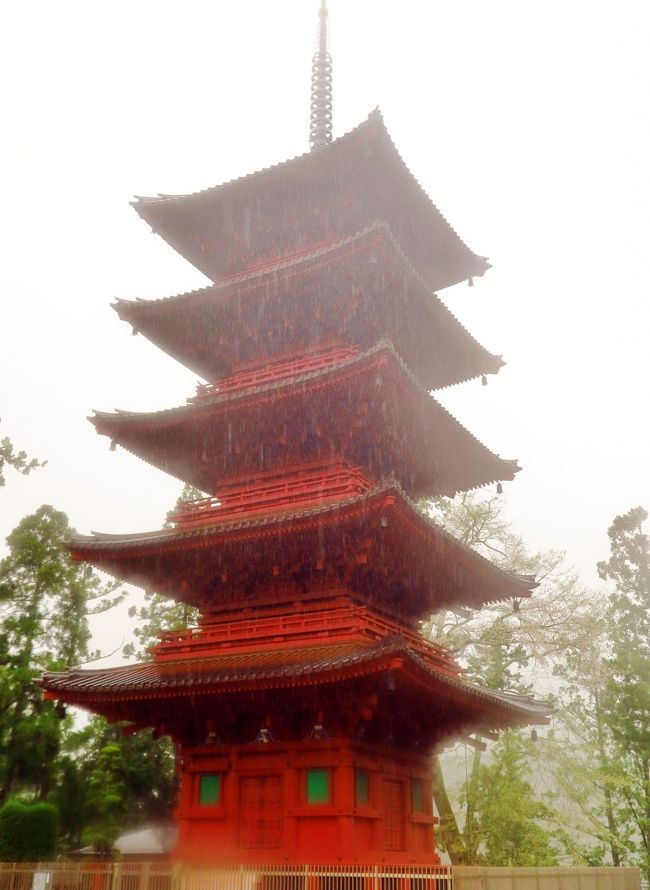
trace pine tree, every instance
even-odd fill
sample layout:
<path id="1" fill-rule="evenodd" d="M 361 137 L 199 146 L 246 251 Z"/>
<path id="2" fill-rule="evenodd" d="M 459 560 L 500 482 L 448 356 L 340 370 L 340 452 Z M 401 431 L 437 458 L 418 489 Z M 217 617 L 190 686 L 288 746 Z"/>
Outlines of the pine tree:
<path id="1" fill-rule="evenodd" d="M 122 596 L 115 593 L 115 585 L 105 585 L 92 573 L 72 561 L 64 549 L 63 542 L 71 532 L 66 515 L 46 505 L 23 519 L 7 538 L 9 553 L 0 563 L 0 737 L 0 804 L 18 789 L 25 789 L 44 800 L 52 788 L 55 760 L 61 741 L 61 720 L 65 712 L 58 704 L 44 700 L 34 681 L 43 670 L 61 669 L 88 658 L 89 637 L 88 614 L 112 607 Z"/>
<path id="2" fill-rule="evenodd" d="M 623 818 L 628 827 L 633 851 L 631 860 L 640 866 L 650 881 L 650 536 L 644 532 L 643 525 L 649 514 L 638 506 L 624 515 L 616 517 L 609 531 L 611 553 L 609 559 L 598 564 L 600 577 L 616 584 L 607 614 L 607 632 L 610 654 L 606 661 L 607 673 L 603 689 L 603 706 L 607 732 L 610 736 L 613 753 L 621 769 L 620 789 Z"/>
<path id="3" fill-rule="evenodd" d="M 46 465 L 48 461 L 40 461 L 34 458 L 29 458 L 25 451 L 16 451 L 14 445 L 9 437 L 3 437 L 0 441 L 0 487 L 4 487 L 6 483 L 5 474 L 5 466 L 11 467 L 23 475 L 27 475 L 33 470 Z"/>

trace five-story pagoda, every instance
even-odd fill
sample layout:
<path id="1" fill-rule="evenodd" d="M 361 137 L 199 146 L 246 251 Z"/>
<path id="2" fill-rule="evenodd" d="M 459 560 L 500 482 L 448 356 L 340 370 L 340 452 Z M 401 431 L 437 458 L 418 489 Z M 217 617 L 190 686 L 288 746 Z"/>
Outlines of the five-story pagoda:
<path id="1" fill-rule="evenodd" d="M 197 194 L 136 199 L 133 206 L 158 234 L 215 282 L 201 290 L 155 301 L 117 301 L 116 312 L 136 330 L 209 381 L 182 407 L 151 413 L 97 413 L 92 420 L 100 434 L 212 496 L 182 506 L 169 529 L 140 534 L 75 536 L 71 555 L 130 582 L 199 608 L 199 627 L 162 637 L 148 663 L 44 675 L 46 695 L 172 738 L 179 746 L 182 783 L 177 812 L 179 838 L 175 856 L 186 861 L 284 863 L 436 863 L 429 755 L 436 746 L 457 735 L 545 721 L 544 705 L 469 685 L 451 656 L 419 635 L 419 622 L 437 609 L 528 596 L 534 581 L 502 572 L 429 521 L 413 501 L 513 478 L 518 466 L 491 453 L 438 404 L 428 391 L 498 371 L 502 361 L 482 348 L 447 310 L 434 291 L 484 273 L 489 265 L 461 241 L 404 166 L 377 111 L 348 135 L 331 140 L 331 68 L 325 44 L 326 12 L 324 0 L 312 88 L 311 152 L 293 160 Z"/>

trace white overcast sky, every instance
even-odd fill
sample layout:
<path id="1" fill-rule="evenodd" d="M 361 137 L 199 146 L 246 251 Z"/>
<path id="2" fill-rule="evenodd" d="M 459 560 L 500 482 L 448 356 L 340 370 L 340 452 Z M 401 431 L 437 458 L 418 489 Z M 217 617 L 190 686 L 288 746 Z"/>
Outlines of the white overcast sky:
<path id="1" fill-rule="evenodd" d="M 534 548 L 563 548 L 589 584 L 596 582 L 595 561 L 608 555 L 607 528 L 614 516 L 640 503 L 650 508 L 648 237 L 650 233 L 650 4 L 645 0 L 400 0 L 330 0 L 331 50 L 334 58 L 335 136 L 351 129 L 377 104 L 405 162 L 472 250 L 490 257 L 494 267 L 472 290 L 462 284 L 440 296 L 489 350 L 503 355 L 508 365 L 484 389 L 477 381 L 443 392 L 441 399 L 483 442 L 503 456 L 518 458 L 524 471 L 505 489 L 514 523 Z M 196 191 L 301 153 L 307 149 L 310 65 L 315 43 L 318 0 L 241 0 L 237 2 L 144 0 L 33 0 L 3 5 L 0 56 L 2 135 L 0 142 L 0 351 L 0 433 L 50 464 L 28 478 L 11 475 L 0 495 L 0 534 L 4 537 L 22 517 L 46 501 L 65 511 L 79 531 L 135 531 L 156 528 L 180 491 L 180 484 L 119 449 L 113 454 L 85 419 L 93 408 L 146 410 L 181 404 L 194 391 L 195 377 L 121 323 L 109 306 L 113 298 L 163 297 L 207 282 L 152 233 L 128 205 L 132 195 Z"/>

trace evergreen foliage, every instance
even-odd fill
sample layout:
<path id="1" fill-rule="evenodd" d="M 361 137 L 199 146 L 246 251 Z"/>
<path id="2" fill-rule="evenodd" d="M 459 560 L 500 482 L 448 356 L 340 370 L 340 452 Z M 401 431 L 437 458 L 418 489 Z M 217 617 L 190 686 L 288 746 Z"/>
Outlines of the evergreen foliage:
<path id="1" fill-rule="evenodd" d="M 27 475 L 33 470 L 46 465 L 48 461 L 40 461 L 34 458 L 29 458 L 25 451 L 16 451 L 9 437 L 3 437 L 0 441 L 0 487 L 4 487 L 6 483 L 5 472 L 5 466 L 11 467 L 23 475 Z"/>
<path id="2" fill-rule="evenodd" d="M 639 507 L 615 519 L 609 531 L 611 555 L 597 567 L 602 578 L 616 585 L 609 598 L 594 604 L 590 641 L 568 650 L 564 661 L 555 667 L 562 682 L 560 715 L 566 731 L 547 744 L 547 757 L 555 778 L 557 799 L 567 803 L 561 814 L 565 847 L 576 862 L 638 865 L 649 878 L 648 831 L 650 816 L 650 784 L 648 770 L 650 755 L 650 607 L 648 537 L 642 529 L 648 514 Z"/>
<path id="3" fill-rule="evenodd" d="M 609 530 L 610 558 L 597 566 L 601 577 L 615 585 L 606 616 L 606 631 L 609 652 L 602 691 L 603 718 L 608 737 L 612 760 L 617 766 L 620 823 L 627 835 L 627 846 L 633 861 L 641 867 L 650 881 L 650 537 L 642 528 L 649 515 L 643 508 L 638 507 L 616 518 Z"/>
<path id="4" fill-rule="evenodd" d="M 492 866 L 521 867 L 547 867 L 559 864 L 552 823 L 554 814 L 548 805 L 540 800 L 529 780 L 532 758 L 528 749 L 531 743 L 524 740 L 520 733 L 504 732 L 495 746 L 489 764 L 480 766 L 476 781 L 474 815 L 470 830 L 473 835 L 472 844 L 476 852 L 476 860 Z"/>
<path id="5" fill-rule="evenodd" d="M 127 734 L 123 724 L 109 725 L 103 718 L 95 716 L 79 731 L 70 730 L 64 736 L 61 754 L 58 759 L 57 783 L 51 797 L 61 814 L 61 842 L 64 850 L 73 850 L 84 844 L 93 846 L 100 852 L 109 852 L 116 838 L 123 831 L 146 823 L 169 820 L 176 795 L 176 777 L 173 746 L 168 738 L 154 739 L 151 730 Z"/>
<path id="6" fill-rule="evenodd" d="M 27 861 L 34 862 L 51 860 L 56 856 L 58 829 L 58 813 L 56 807 L 46 802 L 27 804 L 19 800 L 11 799 L 0 808 L 0 861 Z"/>
<path id="7" fill-rule="evenodd" d="M 101 718 L 93 718 L 86 768 L 87 798 L 87 816 L 82 838 L 84 843 L 93 845 L 99 852 L 109 852 L 117 836 L 127 827 L 133 827 L 148 821 L 160 821 L 170 817 L 176 791 L 176 780 L 173 747 L 168 739 L 155 740 L 151 730 L 136 733 L 124 734 L 122 725 L 110 726 Z"/>
<path id="8" fill-rule="evenodd" d="M 115 593 L 116 584 L 104 585 L 98 577 L 70 559 L 62 546 L 71 531 L 66 515 L 46 504 L 21 521 L 7 538 L 9 553 L 0 563 L 0 734 L 0 804 L 23 789 L 44 801 L 53 787 L 56 758 L 60 749 L 62 726 L 65 709 L 56 703 L 45 700 L 33 681 L 44 670 L 63 669 L 90 657 L 88 615 L 106 610 L 119 602 L 123 595 Z"/>
<path id="9" fill-rule="evenodd" d="M 0 809 L 0 861 L 23 861 L 27 859 L 25 847 L 26 838 L 24 830 L 24 816 L 25 806 L 20 800 L 8 800 Z"/>
<path id="10" fill-rule="evenodd" d="M 166 597 L 149 591 L 145 596 L 145 603 L 139 607 L 133 606 L 129 608 L 129 617 L 138 619 L 138 624 L 133 631 L 137 644 L 129 643 L 123 647 L 123 654 L 125 658 L 135 657 L 139 660 L 147 660 L 151 658 L 150 648 L 156 643 L 162 631 L 181 631 L 196 624 L 199 617 L 199 611 L 185 603 L 178 603 Z M 163 528 L 171 528 L 174 514 L 189 502 L 204 498 L 205 494 L 189 483 L 185 483 L 173 510 L 168 511 Z"/>

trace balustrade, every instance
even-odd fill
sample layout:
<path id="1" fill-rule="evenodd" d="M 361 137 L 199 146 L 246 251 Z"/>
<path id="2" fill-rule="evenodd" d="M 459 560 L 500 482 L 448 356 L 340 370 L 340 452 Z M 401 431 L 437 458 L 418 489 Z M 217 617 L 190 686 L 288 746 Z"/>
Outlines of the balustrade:
<path id="1" fill-rule="evenodd" d="M 179 528 L 185 528 L 256 513 L 290 507 L 294 508 L 356 496 L 372 489 L 373 484 L 361 471 L 360 467 L 352 467 L 341 460 L 328 463 L 310 463 L 292 471 L 274 469 L 258 473 L 254 477 L 246 476 L 225 480 L 220 487 L 218 495 L 189 502 L 182 502 L 180 509 L 170 519 Z"/>
<path id="2" fill-rule="evenodd" d="M 195 397 L 187 401 L 191 403 L 198 403 L 210 398 L 241 389 L 264 385 L 307 373 L 324 369 L 358 355 L 359 348 L 339 343 L 331 343 L 314 348 L 297 349 L 277 356 L 270 363 L 268 359 L 261 365 L 259 360 L 241 364 L 233 374 L 216 382 L 207 384 L 199 384 Z"/>

